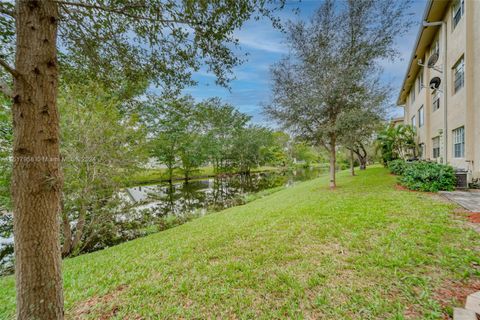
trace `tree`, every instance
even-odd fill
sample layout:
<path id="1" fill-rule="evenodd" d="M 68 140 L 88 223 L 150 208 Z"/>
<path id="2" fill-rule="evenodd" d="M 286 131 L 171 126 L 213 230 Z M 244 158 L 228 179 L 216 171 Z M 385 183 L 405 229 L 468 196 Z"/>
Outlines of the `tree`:
<path id="1" fill-rule="evenodd" d="M 232 166 L 232 160 L 230 156 L 234 147 L 234 139 L 247 124 L 251 117 L 236 110 L 233 106 L 224 103 L 218 98 L 212 98 L 204 101 L 198 104 L 196 112 L 200 123 L 200 132 L 204 135 L 207 142 L 205 152 L 209 155 L 209 159 L 213 166 L 216 173 L 229 170 Z"/>
<path id="2" fill-rule="evenodd" d="M 1 80 L 0 85 L 1 92 L 12 99 L 13 131 L 13 155 L 14 159 L 12 177 L 16 263 L 17 319 L 63 319 L 63 299 L 58 220 L 63 179 L 60 164 L 59 117 L 57 103 L 59 70 L 73 70 L 77 73 L 94 76 L 106 82 L 124 77 L 133 80 L 153 80 L 167 91 L 175 91 L 184 84 L 191 83 L 191 72 L 205 62 L 221 84 L 228 82 L 230 70 L 241 61 L 233 53 L 231 44 L 236 44 L 232 31 L 240 26 L 256 12 L 270 16 L 268 0 L 215 1 L 211 2 L 200 1 L 148 0 L 133 1 L 127 0 L 110 1 L 102 0 L 17 0 L 14 5 L 8 1 L 0 1 Z M 8 85 L 13 77 L 13 91 Z M 5 80 L 5 73 L 11 78 Z"/>
<path id="3" fill-rule="evenodd" d="M 236 171 L 245 174 L 250 174 L 252 168 L 255 168 L 267 162 L 271 158 L 270 149 L 274 143 L 274 138 L 271 131 L 262 127 L 251 125 L 237 132 L 233 139 L 233 146 L 230 155 L 233 163 L 232 164 Z"/>
<path id="4" fill-rule="evenodd" d="M 155 113 L 148 118 L 154 122 L 147 126 L 151 129 L 152 141 L 151 156 L 155 157 L 158 161 L 167 167 L 168 178 L 171 183 L 173 176 L 173 172 L 179 165 L 179 158 L 183 150 L 185 151 L 190 143 L 191 136 L 190 135 L 194 112 L 194 103 L 192 98 L 187 96 L 179 99 L 169 99 L 165 100 L 161 99 L 153 98 L 153 101 Z"/>
<path id="5" fill-rule="evenodd" d="M 61 143 L 62 167 L 65 179 L 62 202 L 62 224 L 63 238 L 62 255 L 67 256 L 78 253 L 99 245 L 98 241 L 100 232 L 115 232 L 104 226 L 115 224 L 117 212 L 116 208 L 121 204 L 117 196 L 123 184 L 123 177 L 146 159 L 143 148 L 146 134 L 135 118 L 121 115 L 119 109 L 120 101 L 112 94 L 108 93 L 98 85 L 91 83 L 82 87 L 77 83 L 72 86 L 63 85 L 59 99 L 59 108 L 61 116 Z M 124 217 L 128 213 L 126 209 L 122 207 Z"/>
<path id="6" fill-rule="evenodd" d="M 312 146 L 304 141 L 294 141 L 292 144 L 292 155 L 293 159 L 297 162 L 300 161 L 304 162 L 307 167 L 314 161 L 318 159 L 318 154 L 314 151 Z"/>
<path id="7" fill-rule="evenodd" d="M 369 86 L 367 83 L 366 90 L 362 93 L 363 97 L 359 99 L 360 105 L 355 108 L 344 113 L 340 117 L 338 121 L 339 130 L 343 133 L 340 142 L 350 153 L 351 162 L 351 170 L 353 176 L 354 174 L 354 155 L 356 155 L 360 166 L 360 170 L 365 170 L 368 157 L 367 151 L 374 141 L 376 132 L 381 128 L 385 114 L 385 107 L 390 89 L 388 86 L 383 86 L 373 80 Z"/>
<path id="8" fill-rule="evenodd" d="M 409 1 L 371 0 L 352 0 L 341 2 L 326 0 L 314 14 L 310 23 L 290 23 L 287 27 L 287 41 L 291 49 L 291 54 L 272 67 L 273 89 L 273 98 L 271 103 L 266 106 L 266 112 L 274 119 L 303 139 L 324 148 L 329 152 L 330 164 L 330 187 L 335 188 L 335 169 L 337 146 L 344 133 L 338 125 L 338 121 L 343 114 L 358 107 L 366 87 L 380 70 L 379 60 L 395 57 L 394 40 L 405 31 L 404 18 Z"/>
<path id="9" fill-rule="evenodd" d="M 193 173 L 198 170 L 198 168 L 204 164 L 207 158 L 206 149 L 206 144 L 208 143 L 205 138 L 205 137 L 195 131 L 199 126 L 195 119 L 193 119 L 189 127 L 189 131 L 185 133 L 179 151 L 180 164 L 180 169 L 182 172 L 186 181 L 188 181 Z"/>
<path id="10" fill-rule="evenodd" d="M 291 140 L 290 136 L 286 133 L 281 131 L 273 132 L 273 144 L 270 148 L 269 152 L 271 156 L 271 159 L 269 159 L 268 163 L 275 166 L 287 166 L 291 161 L 290 153 Z"/>

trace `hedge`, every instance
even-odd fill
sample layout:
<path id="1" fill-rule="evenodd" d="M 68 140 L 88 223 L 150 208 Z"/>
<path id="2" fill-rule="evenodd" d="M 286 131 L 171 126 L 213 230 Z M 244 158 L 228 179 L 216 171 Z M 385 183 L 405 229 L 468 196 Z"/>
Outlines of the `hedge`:
<path id="1" fill-rule="evenodd" d="M 397 160 L 393 160 L 389 162 L 388 163 L 388 168 L 391 173 L 397 175 L 403 175 L 405 169 L 407 165 L 407 164 L 404 160 L 398 159 Z"/>
<path id="2" fill-rule="evenodd" d="M 400 182 L 404 186 L 411 190 L 433 192 L 437 192 L 442 190 L 447 191 L 454 190 L 456 185 L 456 178 L 453 167 L 433 162 L 419 161 L 414 163 L 405 164 Z M 397 164 L 395 168 L 399 168 L 402 166 Z"/>

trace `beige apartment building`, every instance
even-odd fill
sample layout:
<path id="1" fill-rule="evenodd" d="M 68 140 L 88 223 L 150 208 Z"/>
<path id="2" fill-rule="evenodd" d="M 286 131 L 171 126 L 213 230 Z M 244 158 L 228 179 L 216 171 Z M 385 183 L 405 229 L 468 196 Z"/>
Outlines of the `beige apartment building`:
<path id="1" fill-rule="evenodd" d="M 480 0 L 428 0 L 420 28 L 398 99 L 397 104 L 404 107 L 404 123 L 414 125 L 418 133 L 418 141 L 421 158 L 450 164 L 457 169 L 465 170 L 469 181 L 480 179 Z"/>

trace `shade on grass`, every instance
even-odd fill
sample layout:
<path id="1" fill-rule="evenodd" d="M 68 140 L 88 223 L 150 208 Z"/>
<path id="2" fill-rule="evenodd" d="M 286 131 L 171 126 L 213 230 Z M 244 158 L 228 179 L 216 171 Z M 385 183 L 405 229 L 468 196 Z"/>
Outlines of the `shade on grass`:
<path id="1" fill-rule="evenodd" d="M 113 317 L 119 319 L 164 318 L 266 318 L 379 319 L 440 319 L 443 311 L 435 298 L 436 290 L 449 282 L 478 277 L 479 254 L 480 236 L 465 226 L 464 221 L 452 214 L 453 206 L 431 195 L 396 190 L 395 179 L 382 168 L 371 168 L 352 178 L 345 172 L 339 174 L 337 191 L 327 190 L 328 178 L 324 177 L 299 184 L 244 205 L 209 215 L 172 229 L 101 251 L 66 260 L 64 264 L 64 276 L 67 317 L 94 319 Z M 0 318 L 10 318 L 14 312 L 14 278 L 8 277 L 0 280 Z"/>

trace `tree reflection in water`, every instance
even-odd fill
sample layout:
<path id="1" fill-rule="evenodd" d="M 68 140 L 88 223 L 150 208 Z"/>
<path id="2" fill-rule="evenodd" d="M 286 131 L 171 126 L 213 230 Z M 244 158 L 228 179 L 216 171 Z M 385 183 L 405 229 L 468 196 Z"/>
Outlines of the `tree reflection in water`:
<path id="1" fill-rule="evenodd" d="M 315 178 L 324 173 L 324 170 L 316 168 L 300 169 L 292 171 L 270 172 L 255 173 L 247 175 L 223 175 L 208 179 L 158 185 L 149 188 L 147 201 L 152 202 L 149 206 L 157 217 L 172 215 L 180 215 L 191 212 L 206 211 L 215 211 L 230 207 L 237 205 L 243 204 L 246 195 L 264 190 L 282 186 L 289 186 L 298 181 L 303 181 Z"/>

